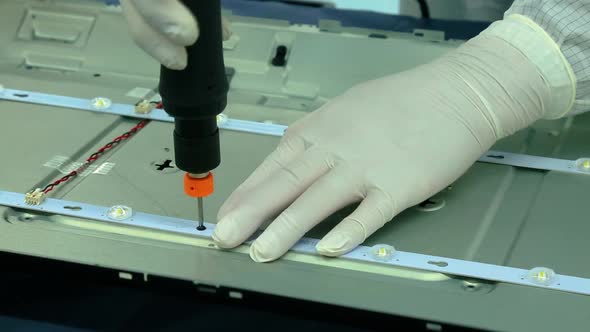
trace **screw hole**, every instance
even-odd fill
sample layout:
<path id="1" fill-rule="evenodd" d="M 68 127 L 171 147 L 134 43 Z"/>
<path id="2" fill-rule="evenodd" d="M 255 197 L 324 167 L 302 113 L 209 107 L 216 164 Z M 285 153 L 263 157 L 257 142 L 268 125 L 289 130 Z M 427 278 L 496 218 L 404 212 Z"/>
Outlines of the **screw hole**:
<path id="1" fill-rule="evenodd" d="M 502 155 L 488 155 L 487 157 L 495 159 L 504 159 L 506 158 Z"/>
<path id="2" fill-rule="evenodd" d="M 443 261 L 429 261 L 426 263 L 440 267 L 447 267 L 448 265 L 448 263 Z"/>
<path id="3" fill-rule="evenodd" d="M 13 96 L 17 97 L 24 98 L 28 97 L 28 94 L 13 94 Z"/>
<path id="4" fill-rule="evenodd" d="M 82 208 L 78 206 L 65 206 L 62 208 L 74 211 L 78 211 L 82 210 Z"/>
<path id="5" fill-rule="evenodd" d="M 430 198 L 416 206 L 415 208 L 419 211 L 424 212 L 432 212 L 437 211 L 445 207 L 446 203 L 444 199 L 434 198 Z"/>

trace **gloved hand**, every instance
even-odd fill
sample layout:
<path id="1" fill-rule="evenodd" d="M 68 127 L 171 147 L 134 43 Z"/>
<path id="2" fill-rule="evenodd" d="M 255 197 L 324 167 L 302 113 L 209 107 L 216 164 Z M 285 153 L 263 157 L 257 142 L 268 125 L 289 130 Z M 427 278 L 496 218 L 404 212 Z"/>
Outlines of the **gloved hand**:
<path id="1" fill-rule="evenodd" d="M 567 104 L 554 100 L 556 90 L 549 84 L 546 76 L 522 51 L 492 33 L 482 35 L 431 63 L 406 72 L 364 83 L 354 87 L 290 127 L 277 148 L 231 196 L 219 211 L 219 221 L 213 237 L 221 248 L 235 247 L 247 239 L 265 222 L 275 219 L 251 246 L 250 255 L 256 262 L 266 262 L 279 258 L 309 230 L 342 207 L 360 201 L 359 207 L 325 236 L 317 245 L 317 251 L 323 255 L 336 256 L 350 251 L 406 208 L 419 204 L 446 187 L 459 177 L 500 138 L 507 136 L 543 117 L 553 117 L 566 111 Z M 533 39 L 529 36 L 523 40 L 529 42 Z"/>
<path id="2" fill-rule="evenodd" d="M 131 34 L 134 40 L 143 50 L 169 69 L 175 69 L 180 70 L 185 68 L 187 63 L 187 55 L 185 47 L 195 43 L 199 34 L 199 29 L 197 21 L 187 8 L 179 0 L 121 0 L 122 9 L 127 19 Z M 231 34 L 227 20 L 222 19 L 223 40 L 228 39 Z"/>

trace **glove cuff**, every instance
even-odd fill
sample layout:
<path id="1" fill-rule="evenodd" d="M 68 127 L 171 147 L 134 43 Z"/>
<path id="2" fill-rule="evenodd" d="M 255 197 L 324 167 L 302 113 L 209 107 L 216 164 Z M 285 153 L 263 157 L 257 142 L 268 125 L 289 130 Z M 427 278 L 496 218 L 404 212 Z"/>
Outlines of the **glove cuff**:
<path id="1" fill-rule="evenodd" d="M 569 63 L 554 40 L 548 35 L 546 31 L 526 16 L 515 14 L 507 17 L 503 20 L 494 23 L 480 35 L 485 36 L 494 36 L 507 42 L 518 50 L 535 65 L 551 90 L 550 102 L 546 106 L 543 116 L 544 119 L 556 119 L 565 116 L 572 110 L 576 95 L 576 78 L 574 72 Z"/>

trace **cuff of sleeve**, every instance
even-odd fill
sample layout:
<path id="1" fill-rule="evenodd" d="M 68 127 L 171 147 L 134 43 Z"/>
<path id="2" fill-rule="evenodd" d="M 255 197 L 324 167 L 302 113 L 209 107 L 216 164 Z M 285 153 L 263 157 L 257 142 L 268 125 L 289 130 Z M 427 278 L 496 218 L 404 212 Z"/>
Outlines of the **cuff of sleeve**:
<path id="1" fill-rule="evenodd" d="M 544 119 L 557 119 L 569 114 L 574 105 L 576 94 L 576 77 L 569 63 L 554 40 L 548 35 L 546 31 L 526 16 L 514 14 L 494 23 L 481 34 L 490 35 L 503 39 L 524 54 L 537 68 L 551 90 L 551 95 L 549 105 L 545 105 Z"/>

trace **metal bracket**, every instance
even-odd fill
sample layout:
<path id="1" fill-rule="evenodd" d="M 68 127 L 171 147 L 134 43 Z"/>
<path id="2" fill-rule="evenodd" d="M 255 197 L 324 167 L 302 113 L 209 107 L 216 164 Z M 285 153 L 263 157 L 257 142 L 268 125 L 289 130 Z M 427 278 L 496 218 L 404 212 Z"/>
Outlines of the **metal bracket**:
<path id="1" fill-rule="evenodd" d="M 339 258 L 344 259 L 388 266 L 413 269 L 440 273 L 449 275 L 542 288 L 571 293 L 590 295 L 590 279 L 558 274 L 549 269 L 543 268 L 535 268 L 531 270 L 502 266 L 409 252 L 397 251 L 391 245 L 377 245 L 372 247 L 360 246 Z M 23 194 L 5 191 L 0 191 L 0 205 L 29 210 L 50 213 L 100 221 L 122 227 L 137 227 L 158 232 L 168 232 L 207 239 L 211 239 L 215 228 L 215 224 L 205 223 L 206 230 L 201 231 L 197 230 L 195 221 L 164 216 L 154 215 L 135 211 L 123 217 L 109 217 L 112 208 L 99 206 L 83 203 L 48 198 L 40 205 L 25 205 Z M 303 254 L 318 255 L 315 248 L 319 240 L 304 237 L 292 247 L 290 251 Z M 126 207 L 118 207 L 118 209 L 132 211 Z M 245 243 L 250 244 L 254 241 L 254 237 Z"/>
<path id="2" fill-rule="evenodd" d="M 529 271 L 522 269 L 399 251 L 388 245 L 379 245 L 372 247 L 361 246 L 341 258 L 345 259 L 434 272 L 478 279 L 551 289 L 566 292 L 590 295 L 590 279 L 556 274 L 551 269 L 537 268 Z M 214 229 L 215 224 L 205 224 L 207 229 L 203 231 L 196 230 L 194 221 L 135 212 L 132 216 L 121 219 L 110 218 L 108 212 L 109 208 L 76 202 L 48 199 L 43 204 L 36 206 L 26 205 L 24 194 L 0 191 L 0 205 L 101 221 L 125 227 L 139 227 L 155 231 L 171 232 L 210 239 Z M 110 99 L 98 97 L 92 100 L 40 93 L 22 90 L 5 89 L 0 85 L 0 100 L 6 100 L 54 106 L 167 122 L 173 122 L 173 118 L 167 115 L 165 111 L 156 109 L 147 114 L 136 113 L 133 105 L 111 103 Z M 580 159 L 576 161 L 557 159 L 494 151 L 490 151 L 478 161 L 519 167 L 579 174 L 590 174 L 590 159 Z M 222 116 L 218 124 L 221 129 L 275 136 L 282 136 L 287 128 L 286 126 L 231 119 Z M 315 247 L 319 241 L 315 239 L 303 238 L 290 250 L 299 253 L 317 255 Z M 251 244 L 253 240 L 249 240 L 246 244 Z M 71 209 L 72 205 L 78 208 Z"/>

